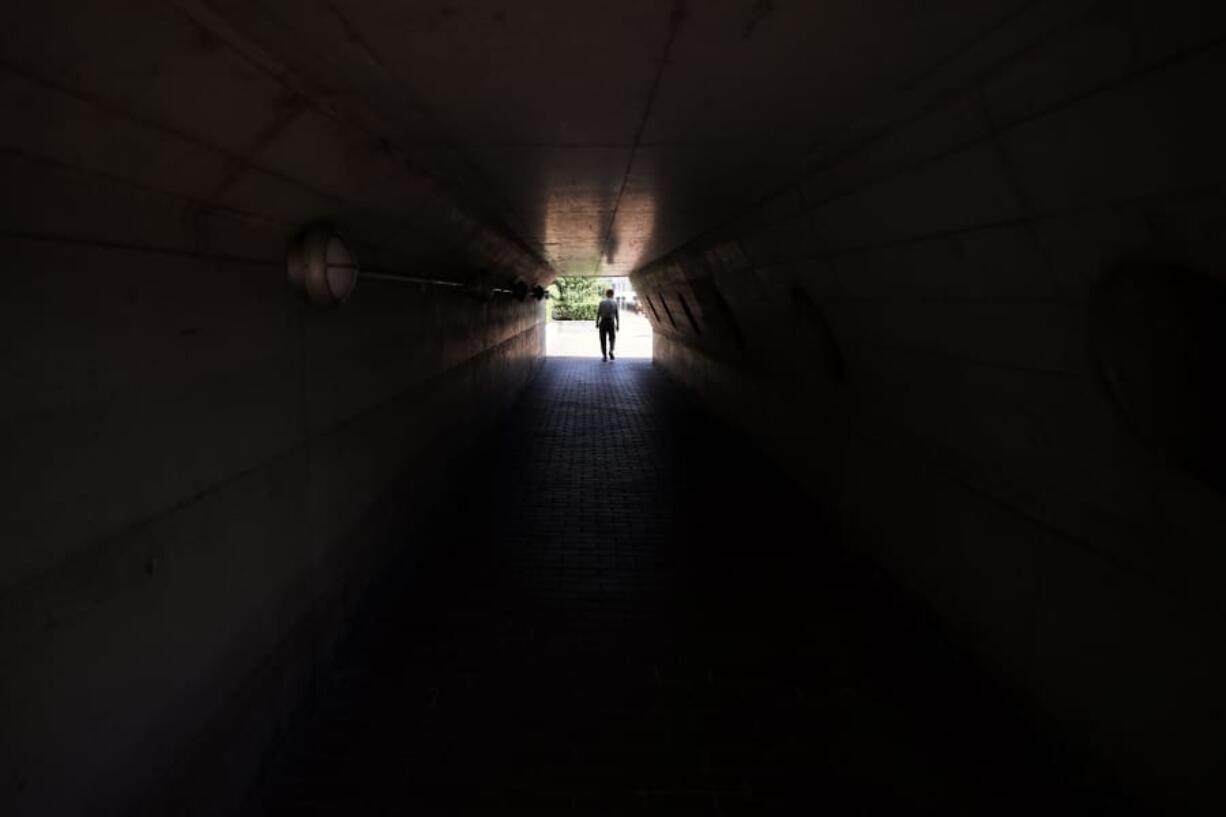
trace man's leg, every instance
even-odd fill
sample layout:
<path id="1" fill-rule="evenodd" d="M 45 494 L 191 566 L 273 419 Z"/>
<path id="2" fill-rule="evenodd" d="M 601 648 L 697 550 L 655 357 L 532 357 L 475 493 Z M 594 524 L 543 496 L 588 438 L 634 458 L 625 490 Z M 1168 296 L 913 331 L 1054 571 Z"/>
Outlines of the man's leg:
<path id="1" fill-rule="evenodd" d="M 609 356 L 612 360 L 614 357 L 614 351 L 616 335 L 617 334 L 616 329 L 611 325 L 608 330 L 609 338 Z"/>
<path id="2" fill-rule="evenodd" d="M 602 324 L 599 329 L 600 342 L 602 355 L 606 360 L 608 355 L 607 345 L 606 347 L 607 341 L 608 327 Z"/>

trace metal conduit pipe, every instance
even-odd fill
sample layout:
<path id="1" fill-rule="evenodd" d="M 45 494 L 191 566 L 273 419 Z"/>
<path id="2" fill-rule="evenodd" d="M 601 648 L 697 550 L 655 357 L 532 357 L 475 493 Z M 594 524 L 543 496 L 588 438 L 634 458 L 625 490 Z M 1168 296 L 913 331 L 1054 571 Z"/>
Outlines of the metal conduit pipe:
<path id="1" fill-rule="evenodd" d="M 359 278 L 473 290 L 479 297 L 496 294 L 510 295 L 523 301 L 530 293 L 539 301 L 549 296 L 541 286 L 531 288 L 521 278 L 511 287 L 490 286 L 486 283 L 488 273 L 480 273 L 470 282 L 460 282 L 378 270 L 361 270 L 356 257 L 337 233 L 328 227 L 316 226 L 307 229 L 290 247 L 287 253 L 287 275 L 292 285 L 305 292 L 312 303 L 322 306 L 339 305 L 350 296 Z"/>

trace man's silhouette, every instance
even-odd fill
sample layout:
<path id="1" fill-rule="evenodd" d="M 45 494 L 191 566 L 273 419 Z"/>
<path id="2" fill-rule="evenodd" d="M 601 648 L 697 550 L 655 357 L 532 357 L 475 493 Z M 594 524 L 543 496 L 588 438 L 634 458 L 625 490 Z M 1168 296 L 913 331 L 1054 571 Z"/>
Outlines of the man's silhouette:
<path id="1" fill-rule="evenodd" d="M 596 325 L 599 331 L 603 360 L 615 359 L 614 349 L 616 334 L 620 329 L 620 317 L 617 303 L 614 297 L 614 289 L 607 289 L 606 297 L 598 306 L 598 312 Z"/>

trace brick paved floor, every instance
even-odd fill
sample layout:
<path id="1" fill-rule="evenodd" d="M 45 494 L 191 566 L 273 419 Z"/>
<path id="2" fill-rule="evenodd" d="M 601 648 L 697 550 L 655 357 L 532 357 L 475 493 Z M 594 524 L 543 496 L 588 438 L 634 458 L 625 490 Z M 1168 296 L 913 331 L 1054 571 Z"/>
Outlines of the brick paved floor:
<path id="1" fill-rule="evenodd" d="M 964 666 L 926 640 L 915 616 L 869 566 L 833 550 L 799 497 L 738 438 L 720 430 L 645 362 L 551 359 L 483 460 L 477 483 L 440 507 L 431 546 L 411 545 L 423 557 L 390 579 L 391 591 L 376 599 L 345 646 L 335 680 L 318 710 L 288 737 L 255 801 L 257 814 L 762 814 L 1025 814 L 1067 810 L 1069 796 Z"/>

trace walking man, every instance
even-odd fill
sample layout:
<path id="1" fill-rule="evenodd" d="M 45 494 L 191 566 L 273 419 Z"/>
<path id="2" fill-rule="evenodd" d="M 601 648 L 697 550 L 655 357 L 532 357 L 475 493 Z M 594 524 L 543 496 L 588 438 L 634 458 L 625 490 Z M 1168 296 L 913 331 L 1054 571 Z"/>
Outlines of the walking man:
<path id="1" fill-rule="evenodd" d="M 616 334 L 620 329 L 620 318 L 617 302 L 614 297 L 614 289 L 608 289 L 604 300 L 599 303 L 596 325 L 599 331 L 601 349 L 604 361 L 615 359 L 614 349 Z"/>

